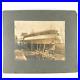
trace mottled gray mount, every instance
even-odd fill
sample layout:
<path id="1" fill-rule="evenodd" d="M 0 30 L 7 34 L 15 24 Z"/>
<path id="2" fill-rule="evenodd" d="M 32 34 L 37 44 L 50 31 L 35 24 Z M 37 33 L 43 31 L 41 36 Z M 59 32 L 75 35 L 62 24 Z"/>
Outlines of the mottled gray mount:
<path id="1" fill-rule="evenodd" d="M 69 72 L 77 72 L 77 15 L 75 11 L 62 11 L 46 10 L 30 10 L 32 11 L 28 10 L 24 11 L 23 10 L 21 11 L 3 11 L 3 72 L 6 73 L 59 73 L 66 72 L 64 73 Z M 15 20 L 28 21 L 65 21 L 65 52 L 66 60 L 64 61 L 51 61 L 47 60 L 45 61 L 41 61 L 37 60 L 37 62 L 34 58 L 34 60 L 29 62 L 29 63 L 22 61 L 17 61 L 14 59 L 15 55 L 14 54 L 15 47 L 14 28 L 14 22 Z"/>

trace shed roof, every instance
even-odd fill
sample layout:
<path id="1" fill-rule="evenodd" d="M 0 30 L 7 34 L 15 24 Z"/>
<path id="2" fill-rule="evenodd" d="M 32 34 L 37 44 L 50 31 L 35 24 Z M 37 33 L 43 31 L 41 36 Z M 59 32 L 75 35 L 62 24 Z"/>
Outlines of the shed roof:
<path id="1" fill-rule="evenodd" d="M 49 30 L 45 31 L 39 32 L 29 34 L 25 33 L 20 34 L 24 37 L 22 38 L 32 37 L 40 35 L 45 35 L 54 34 L 59 35 L 58 31 L 56 30 Z"/>

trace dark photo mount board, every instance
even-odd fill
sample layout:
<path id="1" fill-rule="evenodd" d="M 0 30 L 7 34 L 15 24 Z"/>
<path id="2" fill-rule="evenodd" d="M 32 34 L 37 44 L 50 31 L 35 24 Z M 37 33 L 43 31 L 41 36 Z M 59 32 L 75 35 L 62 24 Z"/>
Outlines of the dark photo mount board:
<path id="1" fill-rule="evenodd" d="M 57 10 L 59 11 L 53 10 L 23 10 L 19 11 L 3 11 L 3 73 L 64 73 L 73 72 L 77 72 L 77 15 L 75 11 L 65 11 Z M 15 55 L 14 54 L 15 47 L 14 36 L 15 38 L 14 33 L 14 23 L 15 19 L 17 21 L 65 21 L 65 54 L 66 60 L 64 61 L 51 61 L 53 62 L 46 61 L 48 62 L 43 61 L 41 62 L 37 61 L 33 61 L 29 63 L 28 63 L 25 61 L 17 61 L 14 59 Z"/>

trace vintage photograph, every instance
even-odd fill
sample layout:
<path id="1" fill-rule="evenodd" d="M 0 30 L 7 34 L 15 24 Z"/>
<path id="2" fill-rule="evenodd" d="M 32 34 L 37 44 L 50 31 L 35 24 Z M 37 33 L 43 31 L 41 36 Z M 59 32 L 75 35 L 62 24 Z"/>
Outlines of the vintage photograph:
<path id="1" fill-rule="evenodd" d="M 55 61 L 59 60 L 61 61 L 65 61 L 65 21 L 14 21 L 14 30 L 15 34 L 14 32 L 15 38 L 15 52 L 14 50 L 15 56 L 15 60 L 24 61 L 35 60 L 33 59 L 38 60 L 44 60 L 42 61 L 46 60 Z"/>

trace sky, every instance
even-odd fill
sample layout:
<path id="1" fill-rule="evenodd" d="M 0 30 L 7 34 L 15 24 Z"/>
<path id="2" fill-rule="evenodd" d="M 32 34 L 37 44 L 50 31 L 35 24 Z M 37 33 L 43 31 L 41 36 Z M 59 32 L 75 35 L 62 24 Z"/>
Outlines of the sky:
<path id="1" fill-rule="evenodd" d="M 14 30 L 15 28 L 14 32 L 15 30 L 15 35 L 17 35 L 17 37 L 20 37 L 21 33 L 28 33 L 29 34 L 33 32 L 38 32 L 48 30 L 58 30 L 59 34 L 62 36 L 63 42 L 65 38 L 65 21 L 14 21 L 14 28 L 15 26 Z"/>

